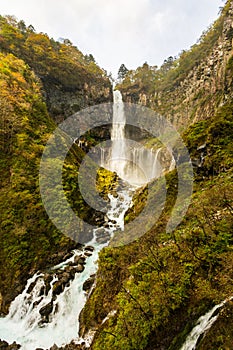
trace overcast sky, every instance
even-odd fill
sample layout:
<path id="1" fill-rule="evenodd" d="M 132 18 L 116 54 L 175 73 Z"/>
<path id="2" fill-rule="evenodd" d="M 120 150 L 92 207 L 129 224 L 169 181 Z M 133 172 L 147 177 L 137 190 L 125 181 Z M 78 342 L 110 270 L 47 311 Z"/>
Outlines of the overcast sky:
<path id="1" fill-rule="evenodd" d="M 37 32 L 45 32 L 56 40 L 60 37 L 69 39 L 84 53 L 92 53 L 100 66 L 115 75 L 122 62 L 130 69 L 135 68 L 146 61 L 151 65 L 161 65 L 164 59 L 171 55 L 175 56 L 184 49 L 188 48 L 197 41 L 203 31 L 217 18 L 220 6 L 224 5 L 224 0 L 0 0 L 0 15 L 13 14 L 19 19 L 23 19 L 27 25 L 32 24 Z"/>

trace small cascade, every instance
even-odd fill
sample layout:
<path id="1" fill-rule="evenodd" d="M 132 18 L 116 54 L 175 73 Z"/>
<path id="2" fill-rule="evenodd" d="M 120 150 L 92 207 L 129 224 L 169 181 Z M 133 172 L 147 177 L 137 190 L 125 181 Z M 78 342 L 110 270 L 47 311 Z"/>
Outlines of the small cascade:
<path id="1" fill-rule="evenodd" d="M 174 157 L 172 155 L 172 159 L 170 164 L 169 171 L 170 171 L 174 170 L 176 166 L 176 162 Z"/>
<path id="2" fill-rule="evenodd" d="M 200 317 L 197 322 L 196 325 L 188 336 L 185 342 L 181 348 L 180 350 L 194 350 L 196 349 L 196 345 L 201 335 L 205 333 L 207 330 L 211 328 L 211 327 L 217 319 L 219 315 L 218 312 L 216 315 L 216 311 L 224 306 L 225 303 L 233 299 L 233 297 L 230 297 L 219 304 L 214 306 L 214 307 L 203 316 Z"/>

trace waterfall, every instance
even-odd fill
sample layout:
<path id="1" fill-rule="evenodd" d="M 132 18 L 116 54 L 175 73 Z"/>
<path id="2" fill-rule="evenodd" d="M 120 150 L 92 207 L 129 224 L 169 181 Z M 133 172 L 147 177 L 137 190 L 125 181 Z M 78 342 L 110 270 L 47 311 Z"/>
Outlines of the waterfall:
<path id="1" fill-rule="evenodd" d="M 154 153 L 154 151 L 146 148 L 142 145 L 132 140 L 125 139 L 125 131 L 126 119 L 124 109 L 124 105 L 120 91 L 116 90 L 114 93 L 113 118 L 111 136 L 112 145 L 110 155 L 101 150 L 101 165 L 112 171 L 115 171 L 123 179 L 133 185 L 142 185 L 161 175 L 162 169 L 158 159 L 158 155 L 161 149 L 157 149 Z"/>
<path id="2" fill-rule="evenodd" d="M 194 350 L 196 347 L 197 342 L 201 335 L 205 333 L 213 324 L 217 319 L 219 314 L 216 314 L 216 311 L 221 308 L 222 308 L 225 303 L 233 299 L 233 297 L 230 297 L 219 304 L 214 306 L 214 307 L 203 316 L 200 317 L 197 321 L 196 325 L 188 336 L 185 342 L 181 348 L 180 350 Z"/>
<path id="3" fill-rule="evenodd" d="M 113 118 L 111 134 L 111 148 L 108 153 L 103 147 L 101 151 L 101 165 L 115 172 L 129 184 L 120 187 L 117 198 L 109 194 L 110 205 L 107 214 L 109 221 L 108 227 L 102 227 L 93 230 L 93 239 L 81 250 L 76 250 L 60 264 L 45 272 L 37 273 L 29 279 L 23 292 L 15 298 L 10 307 L 9 314 L 5 317 L 0 319 L 0 339 L 5 340 L 10 343 L 15 341 L 22 346 L 22 350 L 33 350 L 37 348 L 48 349 L 54 345 L 63 346 L 74 340 L 78 343 L 85 341 L 87 345 L 91 343 L 94 334 L 92 330 L 83 340 L 78 337 L 79 325 L 78 319 L 87 299 L 89 289 L 85 287 L 92 281 L 97 270 L 97 261 L 99 251 L 106 246 L 116 230 L 124 230 L 124 214 L 131 205 L 134 188 L 130 185 L 141 185 L 156 177 L 160 176 L 162 170 L 158 160 L 160 149 L 155 152 L 149 149 L 145 149 L 142 145 L 134 141 L 128 142 L 125 136 L 126 119 L 121 94 L 118 90 L 114 92 Z M 80 147 L 85 147 L 84 141 L 80 141 Z"/>
<path id="4" fill-rule="evenodd" d="M 124 106 L 121 94 L 117 89 L 114 93 L 113 116 L 111 134 L 112 148 L 111 146 L 110 158 L 108 159 L 107 166 L 111 171 L 115 171 L 121 178 L 125 179 L 125 170 L 127 162 L 127 147 L 125 139 L 125 123 L 126 123 L 124 110 Z"/>

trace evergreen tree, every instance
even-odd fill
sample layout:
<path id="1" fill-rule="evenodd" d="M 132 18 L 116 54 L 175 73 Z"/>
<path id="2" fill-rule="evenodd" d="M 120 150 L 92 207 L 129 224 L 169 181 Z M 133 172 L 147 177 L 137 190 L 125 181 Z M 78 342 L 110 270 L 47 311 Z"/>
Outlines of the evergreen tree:
<path id="1" fill-rule="evenodd" d="M 128 72 L 129 71 L 124 64 L 121 64 L 121 65 L 118 71 L 118 80 L 123 80 Z"/>

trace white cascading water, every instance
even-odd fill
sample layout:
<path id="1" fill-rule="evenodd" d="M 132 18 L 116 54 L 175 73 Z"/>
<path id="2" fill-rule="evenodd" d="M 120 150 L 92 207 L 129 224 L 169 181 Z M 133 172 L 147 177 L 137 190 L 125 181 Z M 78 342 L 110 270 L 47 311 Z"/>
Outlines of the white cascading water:
<path id="1" fill-rule="evenodd" d="M 79 324 L 78 319 L 87 299 L 87 293 L 83 289 L 83 283 L 96 273 L 98 254 L 101 249 L 107 245 L 115 230 L 119 229 L 124 230 L 124 215 L 132 202 L 133 190 L 132 186 L 123 186 L 118 192 L 117 198 L 109 194 L 110 204 L 107 215 L 110 221 L 109 227 L 102 227 L 93 230 L 93 238 L 87 245 L 94 247 L 94 251 L 88 254 L 84 247 L 83 251 L 75 250 L 72 256 L 46 273 L 37 273 L 29 279 L 23 292 L 12 302 L 8 315 L 0 320 L 0 339 L 5 340 L 9 343 L 15 342 L 22 346 L 22 350 L 33 350 L 37 348 L 48 349 L 54 345 L 63 346 L 74 340 L 78 343 L 85 341 L 86 345 L 90 345 L 93 335 L 92 331 L 85 339 L 78 338 Z M 112 145 L 111 151 L 106 160 L 105 150 L 101 150 L 102 165 L 115 172 L 124 180 L 133 185 L 140 185 L 161 174 L 161 169 L 157 159 L 160 149 L 155 153 L 150 150 L 145 150 L 140 145 L 134 148 L 129 148 L 125 140 L 125 122 L 124 107 L 120 91 L 114 91 L 113 122 L 111 135 Z M 73 277 L 58 294 L 54 296 L 54 289 L 62 275 L 62 269 L 65 274 L 67 269 L 74 267 L 76 258 L 85 258 L 85 269 L 81 272 L 76 271 Z M 41 314 L 41 309 L 50 306 L 50 311 L 45 320 L 45 315 Z M 49 273 L 50 279 L 46 281 Z"/>
<path id="2" fill-rule="evenodd" d="M 97 238 L 106 235 L 110 238 L 116 229 L 123 229 L 124 225 L 124 215 L 131 203 L 132 194 L 125 190 L 120 190 L 117 198 L 110 195 L 110 200 L 111 206 L 108 212 L 108 218 L 116 223 L 110 224 L 109 228 L 98 228 L 94 230 L 94 238 L 88 244 L 95 248 L 91 256 L 86 256 L 85 247 L 81 253 L 79 250 L 73 251 L 73 256 L 61 264 L 57 265 L 50 271 L 51 277 L 50 288 L 46 294 L 45 289 L 45 275 L 42 273 L 36 273 L 33 277 L 29 279 L 24 290 L 12 303 L 10 307 L 9 314 L 4 318 L 0 318 L 0 339 L 5 340 L 9 343 L 16 342 L 22 346 L 22 350 L 33 350 L 37 348 L 48 349 L 54 345 L 63 346 L 76 339 L 78 344 L 85 340 L 87 346 L 90 339 L 79 339 L 78 334 L 79 326 L 78 317 L 85 304 L 87 298 L 87 294 L 83 289 L 83 285 L 86 280 L 97 271 L 97 260 L 99 251 L 108 243 L 99 243 Z M 74 262 L 77 256 L 86 257 L 86 262 L 84 271 L 80 273 L 76 272 L 74 279 L 65 287 L 63 292 L 56 296 L 55 301 L 53 298 L 53 286 L 58 279 L 58 274 L 61 270 L 66 268 L 69 264 Z M 48 322 L 42 322 L 42 317 L 40 313 L 41 308 L 49 304 L 53 300 L 53 305 Z"/>
<path id="3" fill-rule="evenodd" d="M 113 121 L 112 125 L 111 136 L 112 145 L 111 152 L 111 156 L 109 160 L 109 164 L 110 170 L 115 171 L 119 174 L 118 175 L 124 179 L 126 162 L 127 158 L 127 150 L 125 140 L 125 119 L 124 106 L 122 101 L 122 97 L 120 91 L 114 91 L 113 117 Z"/>
<path id="4" fill-rule="evenodd" d="M 117 90 L 114 93 L 113 120 L 111 134 L 112 148 L 109 156 L 102 148 L 101 153 L 101 164 L 109 170 L 117 172 L 120 177 L 132 185 L 136 185 L 136 186 L 144 184 L 161 175 L 162 169 L 158 160 L 160 149 L 157 149 L 155 153 L 153 150 L 147 149 L 142 145 L 134 141 L 125 139 L 125 127 L 126 121 L 121 92 Z"/>
<path id="5" fill-rule="evenodd" d="M 195 326 L 191 332 L 188 336 L 185 342 L 181 348 L 180 350 L 195 350 L 196 346 L 197 343 L 201 335 L 205 333 L 207 330 L 211 328 L 211 327 L 217 319 L 219 315 L 220 314 L 215 314 L 216 311 L 224 306 L 225 303 L 233 299 L 233 297 L 230 297 L 219 304 L 214 306 L 214 307 L 203 316 L 200 317 L 197 322 Z"/>

